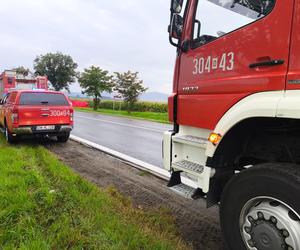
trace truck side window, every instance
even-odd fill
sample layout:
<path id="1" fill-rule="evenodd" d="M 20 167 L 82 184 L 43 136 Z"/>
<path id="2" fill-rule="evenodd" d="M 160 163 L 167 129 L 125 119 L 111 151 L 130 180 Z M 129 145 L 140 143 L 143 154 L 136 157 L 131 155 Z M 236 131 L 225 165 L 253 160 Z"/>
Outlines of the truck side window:
<path id="1" fill-rule="evenodd" d="M 12 77 L 8 77 L 8 84 L 13 84 L 13 78 Z"/>
<path id="2" fill-rule="evenodd" d="M 14 103 L 16 98 L 17 93 L 15 92 L 14 92 L 10 94 L 8 98 L 7 96 L 7 103 Z"/>
<path id="3" fill-rule="evenodd" d="M 201 46 L 216 39 L 225 35 L 230 32 L 240 28 L 257 20 L 262 18 L 271 12 L 275 4 L 275 0 L 198 0 L 198 4 L 195 16 L 192 38 L 192 46 L 193 48 Z"/>

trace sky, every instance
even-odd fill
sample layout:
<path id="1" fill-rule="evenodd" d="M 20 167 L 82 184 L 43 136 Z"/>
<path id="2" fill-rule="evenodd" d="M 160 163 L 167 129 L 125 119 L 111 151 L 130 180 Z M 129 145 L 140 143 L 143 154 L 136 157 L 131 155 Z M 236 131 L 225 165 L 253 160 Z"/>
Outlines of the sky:
<path id="1" fill-rule="evenodd" d="M 50 52 L 60 52 L 71 55 L 78 64 L 78 69 L 82 70 L 92 65 L 98 66 L 111 72 L 123 72 L 130 70 L 140 72 L 140 78 L 144 80 L 144 85 L 149 87 L 149 91 L 171 93 L 173 70 L 176 50 L 168 42 L 167 26 L 169 21 L 169 10 L 170 4 L 169 0 L 154 0 L 150 1 L 132 0 L 115 0 L 111 1 L 95 0 L 0 0 L 0 21 L 1 25 L 0 34 L 0 71 L 21 65 L 33 69 L 33 61 L 36 56 Z M 70 87 L 72 92 L 80 92 L 79 84 L 74 84 Z"/>
<path id="2" fill-rule="evenodd" d="M 60 52 L 71 55 L 79 67 L 79 71 L 93 65 L 112 72 L 138 71 L 140 77 L 151 92 L 171 93 L 173 72 L 176 53 L 176 49 L 169 44 L 167 29 L 169 22 L 169 16 L 170 0 L 115 0 L 111 1 L 97 0 L 0 0 L 0 72 L 20 65 L 33 69 L 33 61 L 37 56 L 51 52 Z M 207 1 L 201 0 L 197 12 L 197 18 L 201 19 L 201 32 L 214 35 L 218 31 L 228 32 L 240 27 L 252 21 L 251 19 L 220 7 Z M 71 87 L 71 92 L 81 92 L 79 85 L 75 83 Z M 219 0 L 226 3 L 233 0 Z"/>

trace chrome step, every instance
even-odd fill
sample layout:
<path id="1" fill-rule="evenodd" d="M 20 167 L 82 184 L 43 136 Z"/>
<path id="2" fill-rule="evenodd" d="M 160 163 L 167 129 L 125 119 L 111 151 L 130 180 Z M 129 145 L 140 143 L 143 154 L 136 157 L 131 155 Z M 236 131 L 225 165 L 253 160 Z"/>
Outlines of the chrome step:
<path id="1" fill-rule="evenodd" d="M 200 198 L 200 196 L 196 194 L 198 194 L 198 190 L 186 185 L 182 183 L 179 184 L 172 187 L 170 187 L 170 189 L 179 195 L 185 198 L 191 199 L 195 199 Z"/>
<path id="2" fill-rule="evenodd" d="M 194 136 L 188 135 L 183 135 L 179 136 L 175 136 L 172 138 L 173 142 L 177 143 L 181 143 L 191 145 L 196 147 L 200 147 L 205 148 L 208 142 L 208 139 L 206 138 L 202 138 Z"/>
<path id="3" fill-rule="evenodd" d="M 198 174 L 202 174 L 204 170 L 204 166 L 201 165 L 196 163 L 191 162 L 186 160 L 182 160 L 182 161 L 172 163 L 172 167 L 178 170 L 183 170 L 181 171 L 188 172 L 194 174 L 194 173 Z"/>

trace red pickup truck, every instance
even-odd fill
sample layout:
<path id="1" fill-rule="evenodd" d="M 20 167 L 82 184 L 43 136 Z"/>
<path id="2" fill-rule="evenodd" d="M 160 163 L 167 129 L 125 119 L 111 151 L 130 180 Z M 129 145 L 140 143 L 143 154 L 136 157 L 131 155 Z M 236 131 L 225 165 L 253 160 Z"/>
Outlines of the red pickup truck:
<path id="1" fill-rule="evenodd" d="M 65 142 L 69 139 L 70 133 L 73 128 L 73 110 L 72 105 L 68 98 L 63 93 L 51 91 L 19 90 L 14 90 L 7 93 L 0 102 L 0 124 L 5 132 L 7 142 L 12 143 L 18 138 L 27 135 L 44 137 L 51 136 L 56 136 L 59 142 Z"/>

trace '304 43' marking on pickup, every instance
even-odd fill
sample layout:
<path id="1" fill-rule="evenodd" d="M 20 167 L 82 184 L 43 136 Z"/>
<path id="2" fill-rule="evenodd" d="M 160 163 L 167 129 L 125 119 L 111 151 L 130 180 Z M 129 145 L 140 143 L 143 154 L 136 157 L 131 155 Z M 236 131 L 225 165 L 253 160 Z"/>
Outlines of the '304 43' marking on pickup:
<path id="1" fill-rule="evenodd" d="M 59 116 L 70 116 L 70 110 L 50 110 L 50 116 L 54 117 Z"/>
<path id="2" fill-rule="evenodd" d="M 225 71 L 231 71 L 234 69 L 235 57 L 234 53 L 232 52 L 228 52 L 230 53 L 223 53 L 221 57 L 215 57 L 209 56 L 206 58 L 202 57 L 193 59 L 194 66 L 193 75 L 203 74 L 206 73 L 210 73 L 214 71 L 219 69 Z"/>

